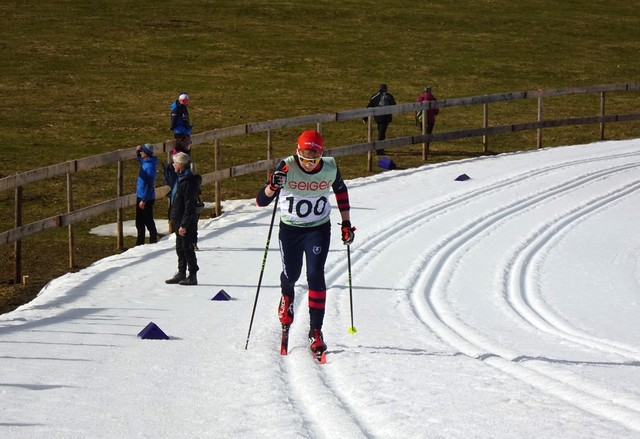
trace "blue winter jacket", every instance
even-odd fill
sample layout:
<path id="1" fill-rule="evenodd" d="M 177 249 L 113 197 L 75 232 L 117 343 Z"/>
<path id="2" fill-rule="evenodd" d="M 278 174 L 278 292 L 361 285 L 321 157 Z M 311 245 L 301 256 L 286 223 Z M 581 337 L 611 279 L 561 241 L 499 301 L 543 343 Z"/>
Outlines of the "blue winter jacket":
<path id="1" fill-rule="evenodd" d="M 136 191 L 137 197 L 146 202 L 150 200 L 155 200 L 155 190 L 154 186 L 156 177 L 158 160 L 155 156 L 146 159 L 142 157 L 139 151 L 137 151 L 137 157 L 140 164 L 140 168 L 137 182 Z"/>
<path id="2" fill-rule="evenodd" d="M 192 132 L 192 127 L 187 106 L 182 104 L 176 99 L 171 105 L 171 129 L 175 134 L 179 134 L 190 135 Z"/>

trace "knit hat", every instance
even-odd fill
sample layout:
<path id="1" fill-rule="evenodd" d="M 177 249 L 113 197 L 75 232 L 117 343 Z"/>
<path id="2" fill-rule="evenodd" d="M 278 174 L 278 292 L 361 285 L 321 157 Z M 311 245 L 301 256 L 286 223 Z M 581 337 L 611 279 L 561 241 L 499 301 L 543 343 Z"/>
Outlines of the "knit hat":
<path id="1" fill-rule="evenodd" d="M 187 166 L 190 164 L 191 160 L 189 155 L 183 152 L 178 152 L 177 154 L 173 155 L 173 162 L 175 163 L 179 163 L 184 165 Z"/>
<path id="2" fill-rule="evenodd" d="M 298 150 L 312 150 L 316 151 L 323 152 L 323 145 L 324 141 L 322 135 L 318 132 L 314 130 L 309 130 L 303 132 L 299 137 L 297 142 Z"/>
<path id="3" fill-rule="evenodd" d="M 386 83 L 382 83 L 379 88 L 383 91 L 387 91 L 388 87 L 387 89 L 387 85 Z"/>
<path id="4" fill-rule="evenodd" d="M 143 144 L 142 146 L 141 144 L 141 149 L 146 155 L 150 156 L 150 157 L 154 155 L 154 145 L 152 144 Z"/>
<path id="5" fill-rule="evenodd" d="M 187 93 L 181 93 L 178 98 L 178 100 L 181 104 L 186 105 L 187 105 L 189 101 L 189 97 Z"/>

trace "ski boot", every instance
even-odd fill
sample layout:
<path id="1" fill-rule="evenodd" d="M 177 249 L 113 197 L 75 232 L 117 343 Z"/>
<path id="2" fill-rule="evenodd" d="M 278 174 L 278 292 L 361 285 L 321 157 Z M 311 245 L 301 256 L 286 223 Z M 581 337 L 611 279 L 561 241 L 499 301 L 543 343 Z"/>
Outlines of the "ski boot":
<path id="1" fill-rule="evenodd" d="M 317 355 L 320 355 L 327 350 L 327 346 L 323 340 L 323 335 L 321 330 L 316 328 L 317 329 L 311 329 L 309 333 L 309 339 L 310 347 L 311 351 Z"/>
<path id="2" fill-rule="evenodd" d="M 186 279 L 186 273 L 182 272 L 178 272 L 170 279 L 168 279 L 164 282 L 167 284 L 177 284 Z"/>
<path id="3" fill-rule="evenodd" d="M 197 278 L 195 273 L 191 274 L 190 272 L 189 276 L 179 282 L 180 285 L 197 285 L 198 283 Z"/>
<path id="4" fill-rule="evenodd" d="M 283 326 L 290 326 L 293 322 L 294 318 L 293 301 L 291 297 L 283 294 L 280 301 L 278 309 L 278 316 L 280 321 Z"/>

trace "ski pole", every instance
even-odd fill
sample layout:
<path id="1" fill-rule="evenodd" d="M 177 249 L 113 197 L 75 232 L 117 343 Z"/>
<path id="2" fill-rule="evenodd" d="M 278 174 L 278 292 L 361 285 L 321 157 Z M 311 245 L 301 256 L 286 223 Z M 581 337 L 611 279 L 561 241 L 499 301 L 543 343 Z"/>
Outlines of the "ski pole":
<path id="1" fill-rule="evenodd" d="M 347 245 L 347 251 L 348 273 L 348 280 L 349 294 L 350 302 L 351 324 L 349 331 L 352 335 L 357 331 L 353 323 L 353 305 L 352 282 L 352 277 L 350 251 L 350 245 Z"/>
<path id="2" fill-rule="evenodd" d="M 253 308 L 251 316 L 250 323 L 245 346 L 245 350 L 249 349 L 248 348 L 249 340 L 252 326 L 254 318 L 263 276 L 267 258 L 269 246 L 275 218 L 278 202 L 280 191 L 278 191 L 274 200 L 274 206 L 272 214 L 267 238 L 260 273 Z"/>

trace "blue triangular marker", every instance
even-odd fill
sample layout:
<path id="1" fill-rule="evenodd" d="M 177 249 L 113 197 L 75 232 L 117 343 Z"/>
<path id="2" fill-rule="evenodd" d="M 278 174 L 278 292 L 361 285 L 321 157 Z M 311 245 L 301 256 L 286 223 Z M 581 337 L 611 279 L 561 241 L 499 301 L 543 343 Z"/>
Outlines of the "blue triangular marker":
<path id="1" fill-rule="evenodd" d="M 164 339 L 166 340 L 170 338 L 155 324 L 155 323 L 151 322 L 137 335 L 143 339 Z"/>
<path id="2" fill-rule="evenodd" d="M 397 166 L 394 161 L 387 157 L 381 157 L 378 161 L 378 167 L 383 168 L 381 169 L 393 170 L 397 168 Z"/>
<path id="3" fill-rule="evenodd" d="M 222 290 L 221 290 L 210 300 L 221 301 L 226 301 L 231 300 L 231 298 L 226 291 Z"/>
<path id="4" fill-rule="evenodd" d="M 454 180 L 457 181 L 465 181 L 470 179 L 470 177 L 466 174 L 461 174 Z"/>

